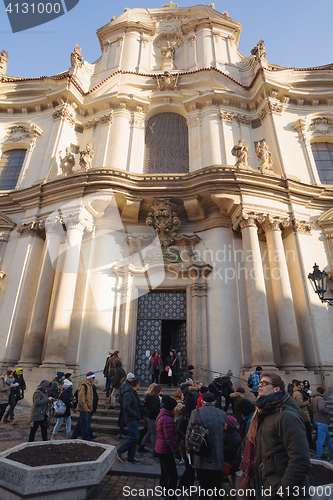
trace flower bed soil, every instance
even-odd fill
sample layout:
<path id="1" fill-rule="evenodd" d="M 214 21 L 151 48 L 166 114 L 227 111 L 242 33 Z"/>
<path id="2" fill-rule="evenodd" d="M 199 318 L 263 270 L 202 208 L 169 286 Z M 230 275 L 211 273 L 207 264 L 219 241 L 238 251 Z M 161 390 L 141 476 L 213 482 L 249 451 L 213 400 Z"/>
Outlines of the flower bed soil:
<path id="1" fill-rule="evenodd" d="M 60 464 L 75 463 L 80 462 L 95 461 L 102 455 L 105 450 L 104 448 L 94 447 L 84 444 L 77 445 L 74 443 L 70 444 L 56 444 L 40 446 L 33 446 L 11 454 L 5 458 L 33 467 Z"/>
<path id="2" fill-rule="evenodd" d="M 312 464 L 312 468 L 310 474 L 309 473 L 310 485 L 313 486 L 321 486 L 327 484 L 333 483 L 333 470 L 321 465 L 317 464 Z"/>

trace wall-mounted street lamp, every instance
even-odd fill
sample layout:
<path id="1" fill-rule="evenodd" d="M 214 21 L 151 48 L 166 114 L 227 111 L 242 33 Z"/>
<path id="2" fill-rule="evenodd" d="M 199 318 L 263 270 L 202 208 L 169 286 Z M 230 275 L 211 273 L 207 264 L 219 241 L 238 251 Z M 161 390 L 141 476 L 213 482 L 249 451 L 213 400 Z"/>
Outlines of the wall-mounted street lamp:
<path id="1" fill-rule="evenodd" d="M 326 302 L 333 307 L 333 298 L 326 298 L 324 297 L 327 290 L 327 283 L 328 273 L 325 271 L 320 271 L 319 266 L 315 263 L 313 267 L 313 272 L 308 275 L 308 279 L 309 279 L 315 292 L 319 297 L 322 302 Z"/>

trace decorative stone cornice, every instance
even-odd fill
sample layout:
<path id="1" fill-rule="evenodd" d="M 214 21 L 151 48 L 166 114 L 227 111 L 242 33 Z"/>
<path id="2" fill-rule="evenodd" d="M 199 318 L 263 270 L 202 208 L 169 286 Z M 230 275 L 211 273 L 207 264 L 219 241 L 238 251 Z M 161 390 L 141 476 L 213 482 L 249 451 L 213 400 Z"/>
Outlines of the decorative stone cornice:
<path id="1" fill-rule="evenodd" d="M 84 124 L 84 128 L 86 129 L 95 128 L 99 124 L 112 124 L 113 122 L 113 110 L 110 111 L 110 112 L 98 118 L 95 118 L 90 120 Z"/>
<path id="2" fill-rule="evenodd" d="M 267 104 L 268 108 L 272 113 L 281 114 L 283 110 L 283 104 L 275 99 L 269 98 Z"/>
<path id="3" fill-rule="evenodd" d="M 221 122 L 231 122 L 235 115 L 234 113 L 225 111 L 220 109 L 220 118 Z"/>
<path id="4" fill-rule="evenodd" d="M 75 103 L 69 104 L 71 103 L 65 103 L 62 107 L 57 109 L 52 115 L 54 120 L 61 119 L 65 120 L 72 126 L 74 126 L 76 119 L 75 111 L 76 107 Z"/>
<path id="5" fill-rule="evenodd" d="M 283 228 L 289 227 L 291 223 L 292 222 L 288 219 L 283 219 L 279 217 L 268 215 L 267 215 L 264 222 L 263 221 L 262 226 L 265 232 L 270 231 L 278 231 L 281 233 Z"/>
<path id="6" fill-rule="evenodd" d="M 81 231 L 87 230 L 88 232 L 92 232 L 94 228 L 93 219 L 92 215 L 85 209 L 74 209 L 74 211 L 69 212 L 61 214 L 61 220 L 63 224 L 66 228 L 67 232 L 71 229 L 77 229 Z"/>
<path id="7" fill-rule="evenodd" d="M 237 216 L 232 225 L 233 231 L 237 231 L 239 227 L 242 230 L 247 227 L 253 227 L 258 228 L 257 222 L 261 224 L 265 221 L 265 215 L 261 213 L 258 214 L 254 212 L 249 212 L 243 211 Z"/>
<path id="8" fill-rule="evenodd" d="M 158 199 L 154 200 L 153 204 L 149 206 L 153 211 L 148 214 L 146 221 L 146 226 L 153 226 L 159 236 L 162 247 L 167 247 L 174 243 L 174 237 L 178 228 L 181 224 L 181 222 L 177 215 L 177 213 L 173 210 L 176 205 L 171 203 L 169 199 Z"/>
<path id="9" fill-rule="evenodd" d="M 306 128 L 306 121 L 303 119 L 301 118 L 297 120 L 292 126 L 297 132 L 302 133 Z"/>
<path id="10" fill-rule="evenodd" d="M 241 124 L 250 125 L 251 123 L 251 119 L 247 116 L 243 114 L 237 114 L 236 118 L 238 123 Z"/>
<path id="11" fill-rule="evenodd" d="M 37 236 L 43 239 L 45 239 L 45 229 L 43 223 L 39 221 L 34 220 L 29 222 L 21 224 L 16 226 L 16 229 L 19 234 L 20 237 L 33 236 Z"/>

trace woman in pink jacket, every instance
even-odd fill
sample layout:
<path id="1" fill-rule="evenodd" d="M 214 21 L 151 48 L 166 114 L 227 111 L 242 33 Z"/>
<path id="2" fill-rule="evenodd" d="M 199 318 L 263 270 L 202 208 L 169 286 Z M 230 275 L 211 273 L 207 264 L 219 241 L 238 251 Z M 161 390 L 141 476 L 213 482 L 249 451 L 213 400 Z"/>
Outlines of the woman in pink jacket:
<path id="1" fill-rule="evenodd" d="M 176 424 L 174 418 L 174 410 L 177 404 L 176 400 L 169 396 L 163 396 L 162 399 L 163 408 L 156 420 L 157 440 L 155 448 L 155 451 L 160 461 L 161 472 L 160 485 L 163 488 L 175 490 L 177 486 L 178 475 L 175 461 L 175 457 L 180 460 L 181 456 L 178 443 Z M 174 497 L 169 495 L 169 499 Z"/>

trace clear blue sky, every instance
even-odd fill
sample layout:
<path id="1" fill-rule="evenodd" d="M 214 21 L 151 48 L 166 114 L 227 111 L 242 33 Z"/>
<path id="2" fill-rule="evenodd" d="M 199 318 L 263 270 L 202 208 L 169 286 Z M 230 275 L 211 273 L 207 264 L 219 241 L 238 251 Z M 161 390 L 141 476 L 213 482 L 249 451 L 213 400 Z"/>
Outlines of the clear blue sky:
<path id="1" fill-rule="evenodd" d="M 214 7 L 221 12 L 227 11 L 230 17 L 242 23 L 243 27 L 239 48 L 243 55 L 248 56 L 259 39 L 264 38 L 268 62 L 287 67 L 307 67 L 333 63 L 333 29 L 332 25 L 333 13 L 333 0 L 320 0 L 316 2 L 309 0 L 259 0 L 255 1 L 237 0 L 217 0 Z M 76 43 L 81 46 L 84 59 L 92 63 L 102 54 L 96 34 L 96 30 L 110 21 L 113 15 L 118 16 L 123 12 L 125 7 L 158 8 L 167 2 L 152 0 L 146 0 L 141 2 L 127 1 L 117 2 L 110 0 L 80 0 L 77 6 L 61 17 L 39 27 L 13 34 L 7 16 L 3 2 L 0 3 L 0 49 L 6 50 L 9 55 L 7 75 L 26 77 L 52 76 L 68 69 L 70 65 L 70 55 Z M 175 1 L 181 8 L 196 4 L 184 0 Z M 29 4 L 34 0 L 27 0 Z"/>

